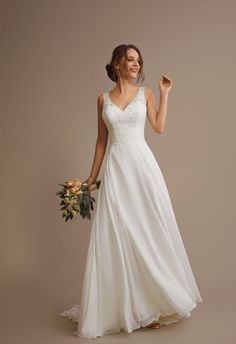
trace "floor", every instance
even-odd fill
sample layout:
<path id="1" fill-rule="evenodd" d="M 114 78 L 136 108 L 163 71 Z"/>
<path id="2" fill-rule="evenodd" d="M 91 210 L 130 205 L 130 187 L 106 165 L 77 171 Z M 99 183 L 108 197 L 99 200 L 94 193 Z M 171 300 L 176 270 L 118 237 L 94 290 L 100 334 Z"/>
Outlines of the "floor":
<path id="1" fill-rule="evenodd" d="M 2 344 L 59 344 L 88 343 L 94 339 L 83 339 L 76 337 L 73 333 L 76 329 L 77 325 L 69 320 L 59 317 L 58 314 L 66 304 L 58 305 L 58 300 L 51 299 L 46 301 L 46 294 L 44 303 L 41 298 L 37 301 L 33 292 L 16 290 L 12 293 L 11 302 L 9 302 L 9 298 L 2 302 L 0 338 Z M 202 295 L 204 302 L 200 304 L 193 310 L 190 318 L 157 329 L 141 328 L 130 334 L 124 333 L 123 331 L 118 334 L 108 335 L 96 339 L 98 343 L 142 343 L 148 340 L 148 344 L 155 343 L 168 344 L 172 343 L 177 344 L 232 344 L 236 344 L 236 330 L 234 310 L 232 303 L 222 300 L 216 300 L 213 295 Z"/>

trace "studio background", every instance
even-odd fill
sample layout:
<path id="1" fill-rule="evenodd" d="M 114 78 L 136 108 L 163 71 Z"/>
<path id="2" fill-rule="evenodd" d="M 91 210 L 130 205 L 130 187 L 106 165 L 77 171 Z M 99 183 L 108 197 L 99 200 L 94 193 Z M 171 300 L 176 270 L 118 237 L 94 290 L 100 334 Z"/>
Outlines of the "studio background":
<path id="1" fill-rule="evenodd" d="M 236 49 L 234 42 L 236 29 L 235 18 L 236 5 L 234 1 L 137 1 L 44 1 L 3 1 L 1 5 L 1 129 L 0 137 L 1 161 L 1 262 L 1 305 L 0 338 L 2 343 L 75 343 L 82 340 L 72 334 L 77 325 L 58 317 L 59 312 L 75 303 L 79 303 L 91 226 L 92 221 L 79 219 L 73 224 L 65 223 L 59 208 L 58 183 L 75 178 L 84 180 L 89 176 L 93 160 L 97 135 L 97 97 L 116 86 L 106 75 L 105 65 L 110 62 L 112 51 L 117 45 L 132 43 L 140 49 L 144 59 L 144 73 L 146 77 L 142 85 L 152 87 L 159 105 L 158 83 L 163 73 L 172 78 L 174 84 L 169 94 L 167 120 L 164 134 L 155 134 L 147 119 L 145 137 L 162 171 L 168 188 L 180 231 L 203 301 L 193 312 L 188 321 L 164 330 L 137 330 L 130 336 L 121 333 L 99 339 L 100 344 L 110 341 L 138 342 L 183 343 L 234 343 L 236 336 L 235 323 L 235 296 L 236 280 L 234 262 L 235 238 L 235 83 L 236 71 L 235 67 Z"/>

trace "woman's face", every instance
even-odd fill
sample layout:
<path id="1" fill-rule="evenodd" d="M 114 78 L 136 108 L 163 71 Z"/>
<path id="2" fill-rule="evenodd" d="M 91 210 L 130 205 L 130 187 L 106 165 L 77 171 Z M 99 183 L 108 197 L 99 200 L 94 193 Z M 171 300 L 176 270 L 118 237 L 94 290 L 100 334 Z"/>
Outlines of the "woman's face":
<path id="1" fill-rule="evenodd" d="M 137 51 L 132 48 L 129 48 L 127 51 L 127 56 L 123 56 L 120 62 L 117 66 L 117 67 L 119 70 L 119 76 L 120 76 L 126 79 L 136 79 L 138 75 L 138 73 L 140 69 L 139 55 Z"/>

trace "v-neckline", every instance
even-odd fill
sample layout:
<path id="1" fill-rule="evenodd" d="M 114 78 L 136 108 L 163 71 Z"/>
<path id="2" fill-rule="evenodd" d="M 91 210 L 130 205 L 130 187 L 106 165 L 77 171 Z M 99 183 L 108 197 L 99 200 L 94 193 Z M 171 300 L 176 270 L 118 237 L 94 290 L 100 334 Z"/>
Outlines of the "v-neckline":
<path id="1" fill-rule="evenodd" d="M 111 104 L 113 104 L 119 111 L 123 112 L 127 109 L 130 104 L 131 106 L 131 104 L 137 97 L 140 91 L 141 87 L 141 85 L 138 89 L 138 90 L 132 100 L 128 103 L 124 109 L 122 109 L 113 102 L 110 97 L 109 92 L 107 92 L 108 98 Z"/>

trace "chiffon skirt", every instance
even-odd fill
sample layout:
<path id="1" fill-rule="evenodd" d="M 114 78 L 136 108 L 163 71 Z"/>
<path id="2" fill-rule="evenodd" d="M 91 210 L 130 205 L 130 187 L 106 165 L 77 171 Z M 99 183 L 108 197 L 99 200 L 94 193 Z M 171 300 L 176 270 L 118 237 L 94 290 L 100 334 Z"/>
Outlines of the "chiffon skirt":
<path id="1" fill-rule="evenodd" d="M 79 323 L 75 334 L 81 338 L 95 338 L 111 333 L 117 333 L 123 330 L 129 333 L 142 326 L 146 326 L 154 321 L 158 321 L 163 325 L 167 325 L 177 321 L 181 318 L 190 318 L 190 312 L 202 301 L 178 227 L 168 191 L 164 178 L 157 162 L 145 139 L 140 138 L 131 142 L 111 144 L 108 148 L 103 163 L 103 168 L 95 213 L 92 222 L 83 283 L 81 302 L 59 314 Z"/>

